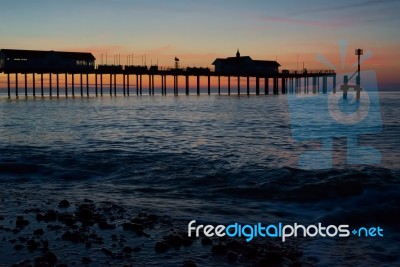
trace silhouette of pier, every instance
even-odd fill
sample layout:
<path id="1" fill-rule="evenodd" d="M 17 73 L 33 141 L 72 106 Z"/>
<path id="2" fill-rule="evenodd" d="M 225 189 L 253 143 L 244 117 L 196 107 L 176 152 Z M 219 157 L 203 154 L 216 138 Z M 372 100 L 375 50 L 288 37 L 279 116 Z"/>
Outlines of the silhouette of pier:
<path id="1" fill-rule="evenodd" d="M 207 94 L 211 95 L 211 78 L 217 79 L 217 94 L 222 95 L 221 77 L 227 79 L 227 94 L 248 95 L 302 93 L 328 93 L 328 78 L 332 79 L 332 89 L 335 93 L 336 81 L 336 73 L 332 70 L 308 70 L 294 71 L 284 70 L 280 72 L 276 69 L 270 72 L 262 72 L 255 69 L 225 70 L 212 71 L 208 68 L 189 67 L 185 68 L 161 68 L 157 66 L 115 65 L 99 65 L 95 68 L 94 57 L 89 53 L 81 53 L 59 52 L 50 51 L 41 57 L 48 60 L 38 59 L 33 64 L 31 60 L 25 59 L 33 56 L 26 50 L 10 50 L 9 55 L 5 54 L 0 60 L 0 73 L 4 73 L 7 86 L 7 96 L 11 97 L 14 93 L 17 98 L 21 93 L 26 96 L 30 95 L 51 96 L 88 96 L 92 95 L 101 96 L 108 94 L 112 96 L 122 95 L 127 96 L 134 94 L 139 95 L 147 94 L 154 95 L 161 89 L 161 94 L 166 95 L 170 93 L 177 95 L 181 93 L 186 95 L 193 94 L 201 95 L 201 88 L 207 88 Z M 173 78 L 172 88 L 168 87 L 167 78 Z M 184 88 L 179 87 L 179 78 L 184 79 Z M 14 58 L 7 66 L 8 57 L 14 53 Z M 47 87 L 44 83 L 44 74 L 48 76 Z M 23 87 L 19 87 L 21 76 L 23 77 Z M 14 86 L 10 85 L 12 81 L 10 76 L 14 76 Z M 189 83 L 195 77 L 195 86 Z M 237 59 L 243 61 L 243 57 L 238 54 Z M 36 84 L 37 80 L 37 74 L 40 78 L 40 84 Z M 200 84 L 203 79 L 207 79 L 205 85 Z M 155 77 L 158 77 L 159 83 L 155 83 Z M 242 82 L 244 78 L 246 82 L 242 88 Z M 116 82 L 117 80 L 122 80 L 122 85 Z M 28 87 L 28 77 L 31 81 Z M 89 84 L 89 80 L 95 81 Z M 236 81 L 236 86 L 232 84 Z"/>

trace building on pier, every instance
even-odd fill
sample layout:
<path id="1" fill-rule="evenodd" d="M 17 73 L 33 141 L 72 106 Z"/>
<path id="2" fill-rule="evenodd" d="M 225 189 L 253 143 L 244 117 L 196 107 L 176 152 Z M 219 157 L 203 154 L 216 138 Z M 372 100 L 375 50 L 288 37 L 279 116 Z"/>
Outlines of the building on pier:
<path id="1" fill-rule="evenodd" d="M 95 58 L 91 53 L 75 52 L 45 51 L 29 50 L 0 49 L 0 71 L 7 72 L 51 72 L 82 72 L 93 71 L 95 66 Z"/>
<path id="2" fill-rule="evenodd" d="M 211 64 L 215 66 L 215 72 L 218 73 L 230 75 L 269 75 L 278 74 L 280 65 L 277 61 L 258 60 L 254 60 L 248 56 L 241 56 L 239 50 L 238 50 L 235 57 L 229 57 L 224 59 L 218 58 Z"/>

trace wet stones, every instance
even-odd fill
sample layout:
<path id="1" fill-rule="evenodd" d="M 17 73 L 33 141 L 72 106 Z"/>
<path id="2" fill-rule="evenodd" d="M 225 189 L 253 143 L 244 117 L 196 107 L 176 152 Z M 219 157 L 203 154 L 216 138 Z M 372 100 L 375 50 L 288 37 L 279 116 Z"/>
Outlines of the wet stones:
<path id="1" fill-rule="evenodd" d="M 25 228 L 24 227 L 29 225 L 29 221 L 25 219 L 21 216 L 18 216 L 15 224 L 16 228 L 23 229 L 21 228 Z"/>
<path id="2" fill-rule="evenodd" d="M 39 248 L 39 244 L 33 239 L 31 239 L 26 242 L 26 243 L 28 250 L 32 252 L 38 249 Z"/>
<path id="3" fill-rule="evenodd" d="M 101 250 L 104 254 L 108 256 L 112 256 L 114 254 L 110 249 L 103 247 Z"/>
<path id="4" fill-rule="evenodd" d="M 132 248 L 127 246 L 128 247 L 124 247 L 122 251 L 127 254 L 129 254 L 133 252 L 133 249 Z"/>
<path id="5" fill-rule="evenodd" d="M 122 226 L 125 231 L 133 231 L 139 234 L 142 234 L 144 229 L 144 226 L 142 224 L 134 223 L 123 223 Z"/>
<path id="6" fill-rule="evenodd" d="M 75 243 L 85 243 L 87 240 L 87 236 L 82 233 L 78 231 L 72 231 L 74 232 L 68 231 L 67 231 L 62 235 L 62 239 L 66 241 L 69 241 Z"/>
<path id="7" fill-rule="evenodd" d="M 103 220 L 99 222 L 98 221 L 98 225 L 99 229 L 104 230 L 112 230 L 116 229 L 116 228 L 115 224 L 109 224 L 105 219 Z"/>
<path id="8" fill-rule="evenodd" d="M 57 220 L 58 214 L 57 212 L 53 210 L 50 210 L 48 211 L 44 214 L 43 219 L 46 222 L 52 222 Z"/>
<path id="9" fill-rule="evenodd" d="M 50 265 L 53 266 L 58 262 L 58 258 L 57 257 L 53 252 L 49 251 L 47 251 L 44 255 L 43 257 L 46 262 Z"/>
<path id="10" fill-rule="evenodd" d="M 33 234 L 37 236 L 42 236 L 44 234 L 44 230 L 40 228 L 41 229 L 37 229 L 33 231 Z"/>
<path id="11" fill-rule="evenodd" d="M 59 208 L 68 208 L 70 205 L 69 201 L 65 199 L 63 200 L 61 200 L 58 205 Z"/>
<path id="12" fill-rule="evenodd" d="M 67 226 L 71 227 L 72 226 L 76 224 L 77 220 L 77 219 L 73 214 L 65 213 L 60 213 L 58 216 L 58 221 L 61 222 Z"/>

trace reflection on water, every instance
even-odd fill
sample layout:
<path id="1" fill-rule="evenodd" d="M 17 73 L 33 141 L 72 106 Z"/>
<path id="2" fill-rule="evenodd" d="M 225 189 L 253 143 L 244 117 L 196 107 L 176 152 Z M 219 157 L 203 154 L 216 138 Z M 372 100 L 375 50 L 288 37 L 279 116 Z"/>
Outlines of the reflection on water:
<path id="1" fill-rule="evenodd" d="M 364 222 L 383 225 L 389 230 L 386 237 L 373 243 L 358 244 L 353 238 L 348 242 L 315 240 L 304 244 L 305 253 L 320 259 L 321 266 L 329 266 L 328 262 L 349 262 L 348 266 L 353 265 L 377 264 L 396 249 L 387 244 L 399 239 L 394 229 L 398 230 L 397 219 L 385 214 L 398 214 L 399 164 L 400 124 L 397 114 L 399 93 L 380 93 L 383 129 L 380 133 L 361 136 L 360 143 L 378 148 L 382 155 L 382 164 L 373 166 L 346 165 L 346 143 L 340 138 L 334 139 L 332 152 L 334 165 L 331 170 L 307 171 L 296 168 L 299 156 L 304 150 L 320 148 L 319 140 L 300 142 L 293 140 L 287 96 L 234 97 L 220 96 L 154 96 L 105 98 L 34 99 L 0 100 L 0 160 L 1 198 L 7 194 L 15 196 L 30 192 L 39 192 L 31 197 L 30 202 L 40 201 L 40 195 L 55 196 L 62 195 L 78 199 L 89 198 L 115 201 L 139 209 L 146 209 L 169 214 L 184 221 L 194 219 L 216 222 L 229 222 L 236 220 L 246 223 L 265 222 L 315 223 L 319 221 L 360 225 Z M 371 252 L 376 253 L 366 260 L 360 256 Z M 14 207 L 7 207 L 3 210 L 12 214 Z M 296 122 L 304 125 L 310 122 L 300 120 Z M 384 252 L 376 252 L 377 248 Z"/>

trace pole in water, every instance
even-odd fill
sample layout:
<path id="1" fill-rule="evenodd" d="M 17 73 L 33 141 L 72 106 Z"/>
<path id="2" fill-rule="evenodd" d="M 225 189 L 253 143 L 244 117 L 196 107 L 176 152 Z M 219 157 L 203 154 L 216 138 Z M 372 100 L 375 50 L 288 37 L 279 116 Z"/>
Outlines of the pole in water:
<path id="1" fill-rule="evenodd" d="M 27 97 L 27 74 L 26 72 L 24 76 L 26 77 L 24 77 L 25 89 L 25 97 Z"/>
<path id="2" fill-rule="evenodd" d="M 43 80 L 43 73 L 41 73 L 41 94 L 42 98 L 44 95 Z"/>
<path id="3" fill-rule="evenodd" d="M 59 97 L 59 73 L 56 73 L 56 79 L 57 93 L 57 97 Z"/>
<path id="4" fill-rule="evenodd" d="M 35 73 L 32 73 L 32 79 L 33 93 L 34 98 L 35 96 Z"/>
<path id="5" fill-rule="evenodd" d="M 68 77 L 68 73 L 65 73 L 65 96 L 68 97 L 68 79 L 67 81 Z"/>
<path id="6" fill-rule="evenodd" d="M 52 95 L 52 75 L 53 74 L 49 73 L 49 88 L 50 98 Z"/>
<path id="7" fill-rule="evenodd" d="M 8 92 L 8 98 L 10 98 L 10 75 L 11 74 L 7 73 L 7 78 Z"/>
<path id="8" fill-rule="evenodd" d="M 18 73 L 14 74 L 16 75 L 15 81 L 16 89 L 15 94 L 17 98 L 18 96 Z"/>
<path id="9" fill-rule="evenodd" d="M 348 87 L 348 77 L 346 74 L 344 77 L 343 83 L 345 84 L 341 85 L 341 89 L 343 92 L 343 99 L 347 99 L 347 93 L 349 88 Z"/>
<path id="10" fill-rule="evenodd" d="M 90 74 L 86 73 L 86 91 L 88 97 L 89 95 L 89 75 Z"/>

